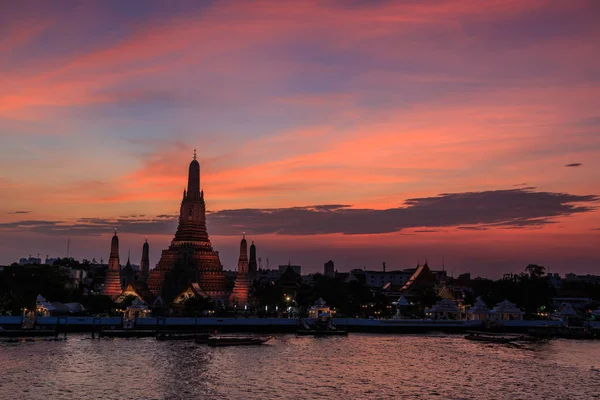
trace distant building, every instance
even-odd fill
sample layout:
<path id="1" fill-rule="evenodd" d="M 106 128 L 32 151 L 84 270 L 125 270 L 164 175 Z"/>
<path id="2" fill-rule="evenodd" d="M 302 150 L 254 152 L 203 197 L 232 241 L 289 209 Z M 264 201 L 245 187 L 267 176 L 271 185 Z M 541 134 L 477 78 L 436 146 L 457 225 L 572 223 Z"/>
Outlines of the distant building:
<path id="1" fill-rule="evenodd" d="M 548 279 L 551 285 L 556 288 L 560 288 L 562 285 L 562 280 L 561 276 L 557 273 L 548 273 Z"/>
<path id="2" fill-rule="evenodd" d="M 55 262 L 59 260 L 59 258 L 50 258 L 46 257 L 44 264 L 47 265 L 53 265 L 54 263 Z"/>
<path id="3" fill-rule="evenodd" d="M 272 282 L 278 281 L 282 274 L 279 269 L 258 269 L 257 274 L 257 279 L 261 281 L 274 281 Z"/>
<path id="4" fill-rule="evenodd" d="M 335 277 L 335 273 L 334 262 L 331 260 L 330 260 L 324 264 L 324 276 L 331 278 L 333 278 Z"/>
<path id="5" fill-rule="evenodd" d="M 348 283 L 352 281 L 357 281 L 360 283 L 372 288 L 382 288 L 387 285 L 390 284 L 394 286 L 403 286 L 413 274 L 415 270 L 411 269 L 388 271 L 378 271 L 370 270 L 354 269 L 345 277 L 344 281 Z"/>
<path id="6" fill-rule="evenodd" d="M 403 286 L 408 280 L 411 277 L 412 273 L 401 270 L 396 271 L 390 271 L 386 272 L 380 271 L 364 271 L 365 275 L 365 281 L 367 286 L 381 288 L 388 283 L 392 283 L 390 284 Z"/>
<path id="7" fill-rule="evenodd" d="M 291 262 L 290 264 L 284 265 L 279 265 L 278 267 L 280 275 L 283 275 L 288 268 L 291 268 L 297 275 L 301 275 L 301 266 L 299 265 L 291 265 Z"/>
<path id="8" fill-rule="evenodd" d="M 554 297 L 550 300 L 552 300 L 552 308 L 557 309 L 563 304 L 568 304 L 572 306 L 576 310 L 581 310 L 579 311 L 585 310 L 586 306 L 588 306 L 592 301 L 592 299 L 587 297 Z"/>
<path id="9" fill-rule="evenodd" d="M 70 278 L 70 282 L 65 285 L 66 288 L 74 289 L 79 288 L 80 285 L 84 284 L 87 277 L 87 272 L 81 269 L 68 269 L 68 271 Z"/>
<path id="10" fill-rule="evenodd" d="M 578 275 L 571 273 L 565 275 L 565 280 L 568 281 L 574 281 L 587 283 L 596 284 L 600 284 L 600 276 L 598 275 L 589 275 L 591 274 L 583 275 Z"/>
<path id="11" fill-rule="evenodd" d="M 38 258 L 29 256 L 28 258 L 20 258 L 18 264 L 21 265 L 41 265 L 41 258 Z"/>
<path id="12" fill-rule="evenodd" d="M 471 280 L 471 274 L 472 273 L 468 272 L 466 273 L 465 273 L 458 275 L 457 279 L 463 281 L 467 281 Z"/>

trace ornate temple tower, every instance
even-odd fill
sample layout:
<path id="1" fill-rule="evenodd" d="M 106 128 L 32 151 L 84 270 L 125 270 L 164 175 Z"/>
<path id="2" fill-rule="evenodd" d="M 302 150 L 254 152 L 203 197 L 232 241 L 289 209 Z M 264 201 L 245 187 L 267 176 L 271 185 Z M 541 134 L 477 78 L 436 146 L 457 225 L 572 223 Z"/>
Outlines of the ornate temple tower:
<path id="1" fill-rule="evenodd" d="M 110 296 L 114 298 L 121 293 L 120 268 L 119 261 L 119 242 L 116 229 L 111 241 L 111 249 L 110 256 L 108 264 L 108 269 L 103 289 L 102 294 Z"/>
<path id="2" fill-rule="evenodd" d="M 142 256 L 140 264 L 140 273 L 138 279 L 138 281 L 147 282 L 149 274 L 149 246 L 146 238 L 146 240 L 143 245 Z"/>
<path id="3" fill-rule="evenodd" d="M 133 283 L 136 279 L 136 274 L 130 262 L 130 252 L 128 252 L 128 257 L 127 262 L 124 268 L 121 269 L 120 273 L 121 289 L 124 290 L 127 286 L 128 284 Z"/>
<path id="4" fill-rule="evenodd" d="M 206 226 L 205 203 L 203 193 L 200 189 L 200 166 L 196 158 L 196 151 L 189 167 L 187 190 L 184 190 L 180 209 L 179 222 L 177 230 L 169 248 L 163 251 L 159 263 L 149 274 L 148 285 L 151 292 L 156 295 L 160 295 L 165 302 L 169 302 L 188 287 L 190 283 L 198 283 L 201 289 L 215 300 L 226 301 L 228 297 L 226 282 L 218 252 L 214 251 L 208 236 Z"/>
<path id="5" fill-rule="evenodd" d="M 240 246 L 240 254 L 238 262 L 238 269 L 235 284 L 231 295 L 229 299 L 231 303 L 240 306 L 248 305 L 249 281 L 249 267 L 247 251 L 247 243 L 244 235 L 241 241 Z"/>
<path id="6" fill-rule="evenodd" d="M 250 256 L 249 260 L 248 273 L 250 282 L 257 278 L 258 272 L 258 268 L 256 254 L 256 247 L 254 243 L 254 241 L 252 241 L 252 243 L 250 247 Z"/>

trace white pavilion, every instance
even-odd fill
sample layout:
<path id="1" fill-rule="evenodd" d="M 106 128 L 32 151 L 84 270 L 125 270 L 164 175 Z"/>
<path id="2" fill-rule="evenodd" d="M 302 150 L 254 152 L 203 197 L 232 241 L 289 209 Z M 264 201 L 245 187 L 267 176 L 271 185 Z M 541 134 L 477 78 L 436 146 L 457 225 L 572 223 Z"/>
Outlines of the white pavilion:
<path id="1" fill-rule="evenodd" d="M 491 311 L 490 314 L 491 319 L 500 320 L 522 320 L 525 313 L 508 300 L 504 300 L 496 305 Z"/>
<path id="2" fill-rule="evenodd" d="M 434 320 L 451 319 L 458 320 L 461 316 L 461 312 L 457 305 L 451 300 L 444 298 L 434 305 L 429 311 L 429 312 Z"/>
<path id="3" fill-rule="evenodd" d="M 467 311 L 468 319 L 471 320 L 484 320 L 488 319 L 490 313 L 489 309 L 481 297 L 478 297 L 474 305 Z"/>

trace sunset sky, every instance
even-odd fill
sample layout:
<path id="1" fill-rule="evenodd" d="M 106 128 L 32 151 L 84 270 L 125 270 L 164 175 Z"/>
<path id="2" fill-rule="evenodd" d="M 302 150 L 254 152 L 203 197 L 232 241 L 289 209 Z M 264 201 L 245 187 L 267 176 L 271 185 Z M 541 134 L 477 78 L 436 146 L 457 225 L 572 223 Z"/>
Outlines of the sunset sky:
<path id="1" fill-rule="evenodd" d="M 209 234 L 225 268 L 235 270 L 241 233 L 256 242 L 263 265 L 301 264 L 306 272 L 322 270 L 323 263 L 332 258 L 339 270 L 354 268 L 409 268 L 424 260 L 453 272 L 498 277 L 505 272 L 521 272 L 528 263 L 543 264 L 553 272 L 600 273 L 600 71 L 600 1 L 503 0 L 289 1 L 5 1 L 0 3 L 0 264 L 30 255 L 64 256 L 69 238 L 72 257 L 108 259 L 113 228 L 120 229 L 122 263 L 131 249 L 132 263 L 139 263 L 143 239 L 148 236 L 153 267 L 172 238 L 189 162 L 196 147 L 207 205 Z"/>

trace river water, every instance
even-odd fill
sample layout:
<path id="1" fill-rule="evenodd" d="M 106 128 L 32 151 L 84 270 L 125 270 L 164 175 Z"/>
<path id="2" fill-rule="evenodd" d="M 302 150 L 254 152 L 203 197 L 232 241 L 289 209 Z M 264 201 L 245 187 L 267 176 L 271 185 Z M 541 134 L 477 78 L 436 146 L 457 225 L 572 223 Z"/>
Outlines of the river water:
<path id="1" fill-rule="evenodd" d="M 600 342 L 559 340 L 544 344 L 530 344 L 522 346 L 470 342 L 457 335 L 424 336 L 351 334 L 346 338 L 317 338 L 280 335 L 264 346 L 213 348 L 188 342 L 165 342 L 152 339 L 95 339 L 82 335 L 71 335 L 64 341 L 40 341 L 13 343 L 0 342 L 0 399 L 332 399 L 587 399 L 600 398 Z"/>

